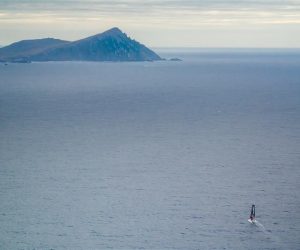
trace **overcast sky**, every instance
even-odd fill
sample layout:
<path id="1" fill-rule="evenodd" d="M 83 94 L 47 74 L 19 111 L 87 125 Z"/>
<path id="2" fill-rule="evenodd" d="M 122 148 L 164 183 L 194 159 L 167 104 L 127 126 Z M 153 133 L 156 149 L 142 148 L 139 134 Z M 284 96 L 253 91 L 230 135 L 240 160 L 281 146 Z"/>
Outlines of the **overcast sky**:
<path id="1" fill-rule="evenodd" d="M 171 0 L 63 0 L 0 0 L 0 45 L 5 45 L 18 40 L 33 38 L 54 37 L 69 40 L 74 40 L 98 33 L 112 27 L 118 27 L 133 38 L 151 47 L 281 47 L 300 47 L 300 0 Z"/>

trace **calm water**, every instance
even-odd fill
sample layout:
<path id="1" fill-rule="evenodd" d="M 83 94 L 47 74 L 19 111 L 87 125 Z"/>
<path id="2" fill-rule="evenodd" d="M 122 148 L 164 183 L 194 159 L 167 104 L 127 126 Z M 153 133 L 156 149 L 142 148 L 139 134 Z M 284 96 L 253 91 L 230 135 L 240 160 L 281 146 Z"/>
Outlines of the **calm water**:
<path id="1" fill-rule="evenodd" d="M 183 62 L 127 63 L 41 63 L 0 65 L 0 249 L 286 249 L 300 249 L 300 80 L 300 53 L 296 51 L 277 52 L 247 51 L 182 52 L 164 51 L 163 56 L 184 58 Z M 256 204 L 258 225 L 252 225 L 247 221 L 252 203 Z"/>

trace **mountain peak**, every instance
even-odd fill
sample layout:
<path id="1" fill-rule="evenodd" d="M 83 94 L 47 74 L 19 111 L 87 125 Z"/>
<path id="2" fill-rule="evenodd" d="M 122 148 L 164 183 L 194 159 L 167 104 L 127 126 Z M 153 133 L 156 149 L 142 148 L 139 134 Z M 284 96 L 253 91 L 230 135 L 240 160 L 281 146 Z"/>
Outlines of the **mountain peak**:
<path id="1" fill-rule="evenodd" d="M 118 27 L 114 27 L 102 33 L 105 34 L 103 33 L 108 33 L 113 35 L 114 34 L 121 34 L 119 33 L 123 34 L 123 33 Z"/>
<path id="2" fill-rule="evenodd" d="M 103 32 L 86 38 L 76 41 L 74 42 L 79 42 L 84 40 L 97 39 L 101 39 L 109 37 L 113 37 L 118 39 L 118 38 L 122 37 L 126 37 L 126 34 L 122 32 L 119 28 L 115 27 L 113 28 L 112 28 Z"/>
<path id="3" fill-rule="evenodd" d="M 98 36 L 105 37 L 110 36 L 115 37 L 126 36 L 126 34 L 122 32 L 119 28 L 115 27 L 113 28 L 112 28 L 103 32 L 103 33 L 98 34 Z"/>

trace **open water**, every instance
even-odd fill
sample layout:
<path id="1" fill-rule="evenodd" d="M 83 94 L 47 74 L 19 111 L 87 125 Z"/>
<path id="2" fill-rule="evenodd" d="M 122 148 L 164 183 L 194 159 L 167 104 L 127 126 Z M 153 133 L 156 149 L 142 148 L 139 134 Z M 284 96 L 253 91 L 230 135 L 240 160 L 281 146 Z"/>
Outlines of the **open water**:
<path id="1" fill-rule="evenodd" d="M 183 58 L 181 62 L 100 63 L 80 62 L 58 62 L 0 65 L 0 249 L 225 249 L 300 249 L 300 50 L 278 51 L 173 51 L 161 51 L 162 56 Z M 252 203 L 256 204 L 257 225 L 252 225 L 247 221 Z"/>

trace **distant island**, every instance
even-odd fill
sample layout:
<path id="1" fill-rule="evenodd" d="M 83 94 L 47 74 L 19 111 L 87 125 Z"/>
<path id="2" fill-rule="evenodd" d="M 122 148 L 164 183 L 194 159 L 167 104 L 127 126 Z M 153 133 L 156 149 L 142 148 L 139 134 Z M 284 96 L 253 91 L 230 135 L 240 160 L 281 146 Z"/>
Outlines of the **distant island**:
<path id="1" fill-rule="evenodd" d="M 50 38 L 27 40 L 23 40 L 4 47 L 0 48 L 0 62 L 17 62 L 24 63 L 34 61 L 38 62 L 51 61 L 152 61 L 163 60 L 159 55 L 142 44 L 130 38 L 118 28 L 112 28 L 102 33 L 72 42 L 58 39 Z"/>
<path id="2" fill-rule="evenodd" d="M 170 58 L 169 61 L 182 61 L 182 59 L 178 58 Z"/>

